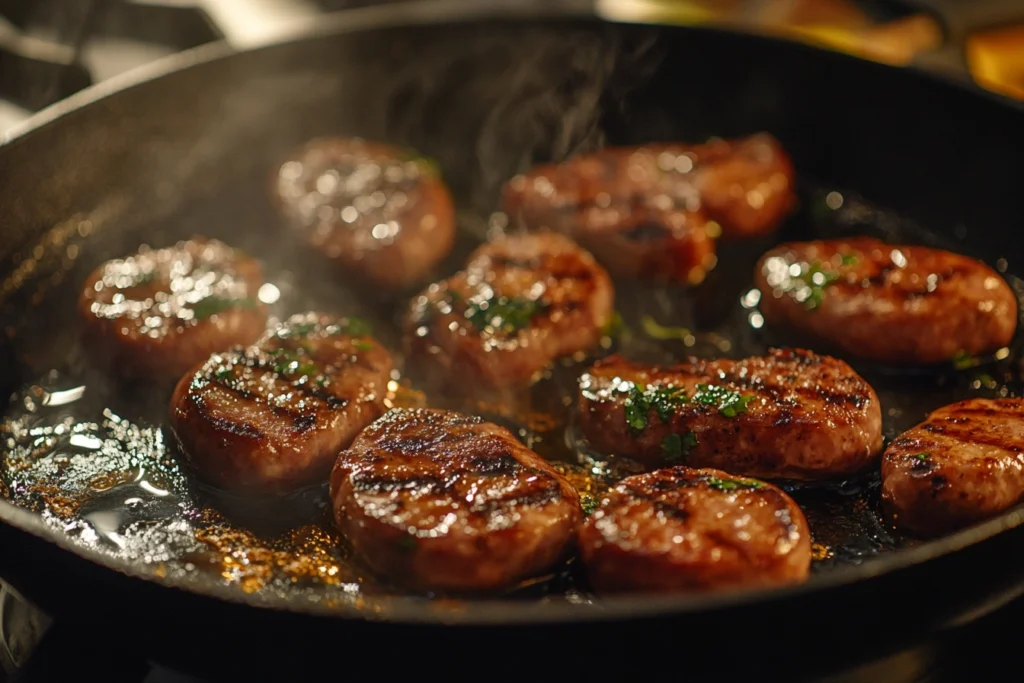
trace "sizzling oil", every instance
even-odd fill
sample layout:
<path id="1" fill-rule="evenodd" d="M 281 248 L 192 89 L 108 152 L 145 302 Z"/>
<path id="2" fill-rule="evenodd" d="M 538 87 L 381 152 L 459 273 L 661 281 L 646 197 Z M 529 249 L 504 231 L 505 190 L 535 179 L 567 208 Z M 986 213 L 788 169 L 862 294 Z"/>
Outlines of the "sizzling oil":
<path id="1" fill-rule="evenodd" d="M 43 345 L 19 344 L 38 374 L 13 395 L 0 434 L 5 441 L 0 468 L 0 496 L 37 513 L 57 532 L 87 547 L 149 567 L 156 576 L 227 585 L 252 596 L 275 595 L 330 604 L 341 602 L 373 608 L 372 597 L 399 592 L 361 567 L 334 530 L 325 485 L 278 498 L 242 498 L 211 490 L 194 480 L 183 464 L 164 422 L 171 387 L 118 385 L 97 373 L 71 338 L 59 337 Z M 762 353 L 770 345 L 793 345 L 798 341 L 765 327 L 750 287 L 754 261 L 771 243 L 719 243 L 719 264 L 699 288 L 659 289 L 617 282 L 617 306 L 624 320 L 603 342 L 596 356 L 616 351 L 638 360 L 667 363 L 691 355 L 740 357 Z M 389 387 L 388 405 L 450 407 L 478 414 L 505 426 L 564 473 L 581 493 L 584 507 L 590 509 L 616 480 L 638 470 L 630 461 L 588 451 L 574 421 L 576 378 L 592 357 L 562 360 L 532 388 L 500 401 L 471 401 L 423 393 L 395 372 Z M 878 515 L 879 477 L 876 471 L 849 480 L 813 485 L 783 484 L 805 511 L 812 530 L 815 573 L 869 561 L 872 557 L 915 543 L 894 533 Z M 989 359 L 971 359 L 958 368 L 905 370 L 853 364 L 876 389 L 882 401 L 886 440 L 921 420 L 930 409 L 970 396 L 1020 395 L 1021 374 L 1016 347 Z M 835 193 L 811 189 L 803 210 L 783 227 L 773 241 L 866 233 L 893 240 L 905 240 L 956 249 L 956 242 L 939 243 L 899 218 Z M 336 282 L 295 271 L 266 269 L 277 294 L 275 315 L 322 308 L 371 318 L 377 337 L 392 349 L 398 348 L 395 321 L 405 301 L 383 307 Z M 592 603 L 585 581 L 573 562 L 548 575 L 529 581 L 503 597 Z M 250 253 L 270 259 L 276 241 L 244 245 Z M 1024 292 L 1018 279 L 1009 278 L 1019 296 Z M 74 296 L 58 288 L 49 298 Z M 472 246 L 469 237 L 456 253 Z"/>

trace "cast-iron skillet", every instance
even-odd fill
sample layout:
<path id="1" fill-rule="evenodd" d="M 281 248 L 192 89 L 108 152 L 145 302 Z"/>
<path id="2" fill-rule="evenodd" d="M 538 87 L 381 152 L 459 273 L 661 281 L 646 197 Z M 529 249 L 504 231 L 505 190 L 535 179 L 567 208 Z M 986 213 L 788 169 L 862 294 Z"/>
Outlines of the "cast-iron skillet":
<path id="1" fill-rule="evenodd" d="M 316 290 L 312 300 L 372 317 L 394 301 L 340 283 L 278 229 L 266 196 L 268 174 L 288 150 L 316 134 L 355 134 L 414 145 L 438 160 L 463 207 L 463 230 L 480 238 L 501 181 L 530 164 L 601 144 L 742 135 L 765 129 L 778 137 L 793 157 L 801 178 L 802 210 L 782 228 L 781 236 L 862 231 L 948 246 L 1004 267 L 1013 285 L 1024 224 L 1020 202 L 1024 117 L 1021 106 L 960 84 L 786 42 L 713 30 L 613 24 L 576 11 L 465 3 L 431 3 L 344 13 L 287 42 L 238 54 L 221 45 L 204 47 L 78 95 L 41 114 L 0 150 L 0 204 L 3 208 L 3 389 L 13 395 L 55 369 L 81 362 L 75 345 L 74 292 L 84 273 L 106 258 L 199 232 L 252 249 L 274 272 L 290 265 L 301 303 L 305 285 Z M 119 657 L 135 648 L 182 668 L 217 665 L 223 675 L 297 676 L 304 667 L 332 665 L 341 677 L 367 666 L 386 674 L 428 671 L 467 675 L 514 674 L 670 671 L 673 676 L 813 673 L 902 647 L 929 632 L 975 618 L 1024 591 L 1024 569 L 1015 550 L 1024 540 L 1019 509 L 943 539 L 919 544 L 893 535 L 873 513 L 877 476 L 838 486 L 815 514 L 824 530 L 853 523 L 852 550 L 839 541 L 806 585 L 791 588 L 710 596 L 621 597 L 578 604 L 557 595 L 452 602 L 419 598 L 341 599 L 323 590 L 242 590 L 236 582 L 169 573 L 158 557 L 133 562 L 83 539 L 81 520 L 66 527 L 0 500 L 0 575 L 62 624 L 95 641 L 97 657 Z M 697 327 L 734 330 L 739 297 L 749 285 L 749 264 L 766 245 L 721 245 L 722 265 L 698 293 L 621 287 L 619 301 L 628 320 L 655 298 L 664 323 L 674 314 Z M 864 369 L 881 388 L 887 437 L 921 419 L 926 409 L 992 385 L 1016 394 L 1020 376 L 1014 354 L 982 378 L 941 370 Z M 128 420 L 166 403 L 162 388 L 100 384 L 99 392 Z M 844 193 L 844 210 L 830 214 L 817 203 L 827 191 Z M 747 327 L 731 353 L 769 343 Z M 444 267 L 451 271 L 465 254 L 465 245 Z M 22 393 L 7 413 L 25 412 Z"/>

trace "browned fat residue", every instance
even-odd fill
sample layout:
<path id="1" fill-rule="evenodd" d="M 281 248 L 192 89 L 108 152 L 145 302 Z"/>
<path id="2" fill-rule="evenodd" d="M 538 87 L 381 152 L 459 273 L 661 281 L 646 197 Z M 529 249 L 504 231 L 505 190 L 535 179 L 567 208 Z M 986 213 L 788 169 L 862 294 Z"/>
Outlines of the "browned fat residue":
<path id="1" fill-rule="evenodd" d="M 330 585 L 361 581 L 362 577 L 350 563 L 346 550 L 335 532 L 317 524 L 304 525 L 286 532 L 272 539 L 262 539 L 250 531 L 236 527 L 213 509 L 205 508 L 200 513 L 201 523 L 196 529 L 195 538 L 210 549 L 190 559 L 194 565 L 215 571 L 228 583 L 236 585 L 247 593 L 259 591 L 276 579 L 292 583 L 308 582 Z"/>
<path id="2" fill-rule="evenodd" d="M 820 543 L 812 543 L 811 548 L 811 552 L 812 560 L 817 561 L 821 561 L 829 559 L 834 556 L 834 552 L 832 548 L 827 545 Z"/>
<path id="3" fill-rule="evenodd" d="M 580 495 L 582 508 L 588 511 L 598 506 L 602 498 L 609 489 L 611 484 L 591 470 L 581 466 L 563 462 L 552 462 L 552 466 L 573 486 Z"/>

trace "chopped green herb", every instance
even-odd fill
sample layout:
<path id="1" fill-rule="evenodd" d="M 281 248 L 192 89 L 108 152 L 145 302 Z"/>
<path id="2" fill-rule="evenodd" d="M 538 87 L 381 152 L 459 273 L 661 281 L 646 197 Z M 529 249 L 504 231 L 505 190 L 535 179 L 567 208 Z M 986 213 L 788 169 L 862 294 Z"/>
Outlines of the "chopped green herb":
<path id="1" fill-rule="evenodd" d="M 406 534 L 397 539 L 397 544 L 400 550 L 410 553 L 415 551 L 417 548 L 417 538 L 411 535 Z"/>
<path id="2" fill-rule="evenodd" d="M 606 336 L 616 338 L 623 334 L 626 330 L 626 325 L 621 315 L 618 311 L 614 311 L 602 329 L 602 336 Z"/>
<path id="3" fill-rule="evenodd" d="M 683 342 L 688 345 L 692 345 L 694 342 L 693 334 L 689 329 L 682 327 L 671 327 L 663 326 L 658 323 L 650 316 L 644 316 L 641 320 L 641 324 L 645 334 L 655 339 L 662 340 L 678 340 Z"/>
<path id="4" fill-rule="evenodd" d="M 628 395 L 624 402 L 625 414 L 627 423 L 635 433 L 641 432 L 647 427 L 649 412 L 654 408 L 662 422 L 668 422 L 675 407 L 686 400 L 685 389 L 668 386 L 657 386 L 642 389 L 634 383 L 626 390 Z"/>
<path id="5" fill-rule="evenodd" d="M 529 325 L 532 318 L 546 307 L 542 301 L 515 297 L 511 298 L 503 297 L 498 297 L 488 301 L 471 303 L 466 307 L 465 316 L 478 331 L 497 330 L 510 333 L 517 331 Z"/>
<path id="6" fill-rule="evenodd" d="M 960 350 L 953 356 L 953 365 L 955 369 L 960 370 L 968 369 L 980 365 L 981 361 L 978 357 L 970 355 L 965 350 Z"/>
<path id="7" fill-rule="evenodd" d="M 650 386 L 643 390 L 635 382 L 626 389 L 619 389 L 627 393 L 624 405 L 626 422 L 634 433 L 642 432 L 648 425 L 648 417 L 651 410 L 655 410 L 663 423 L 668 423 L 675 408 L 690 401 L 704 405 L 717 407 L 720 414 L 729 419 L 747 411 L 747 406 L 756 397 L 742 395 L 738 392 L 716 385 L 699 384 L 693 397 L 688 397 L 685 389 L 669 386 Z"/>
<path id="8" fill-rule="evenodd" d="M 220 368 L 214 373 L 214 377 L 219 380 L 224 380 L 231 379 L 234 374 L 234 368 L 229 366 Z"/>
<path id="9" fill-rule="evenodd" d="M 677 434 L 672 434 L 665 437 L 661 443 L 661 449 L 664 459 L 669 462 L 680 460 L 686 457 L 699 443 L 696 433 L 689 431 L 681 435 Z"/>
<path id="10" fill-rule="evenodd" d="M 590 494 L 585 493 L 580 495 L 581 507 L 584 515 L 587 516 L 591 515 L 599 506 L 600 502 L 597 497 Z"/>
<path id="11" fill-rule="evenodd" d="M 923 461 L 928 459 L 931 455 L 930 452 L 921 452 L 919 453 L 913 454 L 909 457 Z"/>
<path id="12" fill-rule="evenodd" d="M 858 260 L 857 256 L 853 254 L 841 254 L 841 264 L 844 266 L 851 266 L 856 264 Z"/>
<path id="13" fill-rule="evenodd" d="M 748 489 L 758 489 L 764 486 L 762 483 L 751 479 L 741 479 L 737 478 L 731 479 L 725 479 L 711 476 L 701 479 L 711 487 L 721 491 L 733 491 L 741 488 Z"/>
<path id="14" fill-rule="evenodd" d="M 191 307 L 194 313 L 195 319 L 205 319 L 224 311 L 236 308 L 257 308 L 259 304 L 256 300 L 245 298 L 231 299 L 215 296 L 209 296 L 192 305 Z"/>
<path id="15" fill-rule="evenodd" d="M 365 352 L 373 350 L 374 347 L 371 343 L 363 341 L 353 341 L 353 347 L 360 351 L 364 351 Z"/>
<path id="16" fill-rule="evenodd" d="M 698 384 L 697 391 L 692 400 L 705 405 L 717 406 L 720 414 L 727 418 L 731 418 L 747 411 L 747 405 L 756 397 L 752 395 L 744 396 L 737 392 L 718 385 Z"/>
<path id="17" fill-rule="evenodd" d="M 423 174 L 428 176 L 435 177 L 441 177 L 441 170 L 437 161 L 411 149 L 405 157 L 405 161 L 411 161 L 415 163 Z"/>
<path id="18" fill-rule="evenodd" d="M 372 326 L 366 321 L 360 318 L 354 317 L 347 317 L 340 326 L 340 330 L 347 334 L 354 336 L 368 336 L 372 335 Z"/>

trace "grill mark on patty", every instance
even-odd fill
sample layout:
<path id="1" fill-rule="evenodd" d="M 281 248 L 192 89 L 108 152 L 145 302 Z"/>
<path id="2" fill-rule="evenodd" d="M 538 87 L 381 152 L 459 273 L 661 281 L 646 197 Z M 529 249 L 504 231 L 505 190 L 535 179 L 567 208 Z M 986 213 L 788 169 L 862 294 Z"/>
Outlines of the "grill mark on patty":
<path id="1" fill-rule="evenodd" d="M 1014 453 L 1024 452 L 1024 442 L 1010 443 L 1005 435 L 993 434 L 987 434 L 981 430 L 986 428 L 972 425 L 967 427 L 963 427 L 954 423 L 944 424 L 929 423 L 920 426 L 919 429 L 934 434 L 940 434 L 963 444 L 976 444 L 996 448 L 1005 452 Z M 944 444 L 939 447 L 946 449 L 956 448 L 957 444 Z"/>

